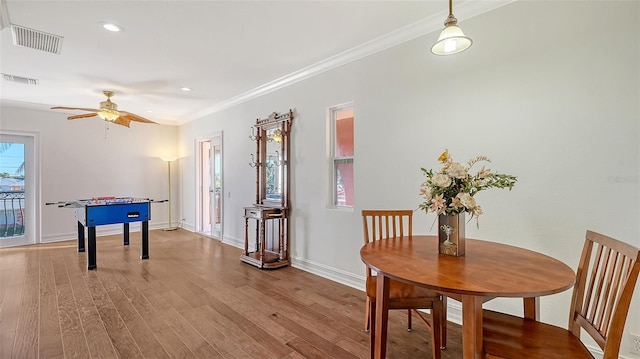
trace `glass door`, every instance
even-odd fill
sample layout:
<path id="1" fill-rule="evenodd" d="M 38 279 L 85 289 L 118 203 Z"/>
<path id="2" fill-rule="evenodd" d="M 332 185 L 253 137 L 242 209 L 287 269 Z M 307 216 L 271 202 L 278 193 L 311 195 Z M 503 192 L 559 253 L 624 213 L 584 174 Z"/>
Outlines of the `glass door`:
<path id="1" fill-rule="evenodd" d="M 211 157 L 212 163 L 211 168 L 212 172 L 211 179 L 212 177 L 210 195 L 211 211 L 212 215 L 211 224 L 212 222 L 211 235 L 221 240 L 222 240 L 222 204 L 223 200 L 222 183 L 222 139 L 220 135 L 212 139 L 211 144 Z"/>
<path id="2" fill-rule="evenodd" d="M 198 172 L 198 217 L 197 230 L 201 234 L 222 240 L 223 215 L 222 162 L 222 134 L 206 139 L 197 140 Z"/>
<path id="3" fill-rule="evenodd" d="M 36 243 L 36 226 L 39 209 L 36 203 L 36 179 L 38 175 L 35 171 L 36 167 L 35 146 L 35 136 L 4 133 L 0 133 L 0 247 L 6 247 L 30 244 Z"/>
<path id="4" fill-rule="evenodd" d="M 207 139 L 198 142 L 198 157 L 199 187 L 198 185 L 199 192 L 198 201 L 199 205 L 198 210 L 198 232 L 205 235 L 210 236 L 212 231 L 211 220 L 211 204 L 210 200 L 211 178 L 211 160 L 210 156 L 211 152 L 211 141 Z"/>

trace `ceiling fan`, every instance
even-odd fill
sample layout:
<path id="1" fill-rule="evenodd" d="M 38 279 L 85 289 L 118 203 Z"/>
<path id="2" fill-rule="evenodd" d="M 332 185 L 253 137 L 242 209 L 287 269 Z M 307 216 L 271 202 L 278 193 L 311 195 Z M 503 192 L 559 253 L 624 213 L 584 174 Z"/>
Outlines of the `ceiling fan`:
<path id="1" fill-rule="evenodd" d="M 68 120 L 73 120 L 98 116 L 104 120 L 115 124 L 130 127 L 131 121 L 147 123 L 157 123 L 132 113 L 124 111 L 118 111 L 117 103 L 111 102 L 110 98 L 115 94 L 111 91 L 103 91 L 104 95 L 107 96 L 107 100 L 100 103 L 100 109 L 68 107 L 53 107 L 50 109 L 60 109 L 73 110 L 90 111 L 90 113 L 72 116 L 68 117 Z"/>

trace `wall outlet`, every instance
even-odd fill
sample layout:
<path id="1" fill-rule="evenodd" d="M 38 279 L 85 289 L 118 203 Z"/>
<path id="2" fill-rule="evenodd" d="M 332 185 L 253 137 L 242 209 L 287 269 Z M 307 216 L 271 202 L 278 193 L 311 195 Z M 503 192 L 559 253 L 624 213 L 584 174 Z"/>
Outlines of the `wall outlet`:
<path id="1" fill-rule="evenodd" d="M 630 353 L 640 355 L 640 335 L 630 334 L 629 333 L 630 341 Z"/>

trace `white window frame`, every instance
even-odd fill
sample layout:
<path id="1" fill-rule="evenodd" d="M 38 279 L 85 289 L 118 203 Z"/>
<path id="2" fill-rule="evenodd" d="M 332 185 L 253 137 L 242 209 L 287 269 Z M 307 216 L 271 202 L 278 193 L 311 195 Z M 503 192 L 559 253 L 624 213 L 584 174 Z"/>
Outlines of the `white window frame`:
<path id="1" fill-rule="evenodd" d="M 338 191 L 336 178 L 337 174 L 336 168 L 339 161 L 351 161 L 351 163 L 355 164 L 355 150 L 353 156 L 335 156 L 336 140 L 336 114 L 339 112 L 350 109 L 355 110 L 353 101 L 346 103 L 330 107 L 327 110 L 328 134 L 327 138 L 329 178 L 328 198 L 329 202 L 328 204 L 329 208 L 349 210 L 352 211 L 355 205 L 355 198 L 353 205 L 338 205 Z M 354 180 L 355 178 L 355 167 L 354 169 Z M 355 180 L 354 182 L 354 193 L 355 191 Z M 355 113 L 354 115 L 354 124 L 355 122 Z M 354 135 L 354 144 L 355 142 L 355 133 Z"/>

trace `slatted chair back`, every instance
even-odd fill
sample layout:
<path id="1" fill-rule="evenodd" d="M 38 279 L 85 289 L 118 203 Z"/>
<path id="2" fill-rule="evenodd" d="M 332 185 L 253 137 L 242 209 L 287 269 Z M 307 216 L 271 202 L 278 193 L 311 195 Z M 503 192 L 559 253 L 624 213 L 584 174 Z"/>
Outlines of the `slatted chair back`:
<path id="1" fill-rule="evenodd" d="M 362 210 L 364 245 L 370 242 L 387 238 L 400 238 L 406 236 L 412 237 L 412 220 L 413 210 Z M 371 269 L 367 267 L 367 277 L 371 277 Z"/>
<path id="2" fill-rule="evenodd" d="M 407 236 L 412 236 L 412 220 L 413 210 L 362 210 L 364 237 L 364 244 L 377 240 L 387 238 Z"/>
<path id="3" fill-rule="evenodd" d="M 569 330 L 579 338 L 582 327 L 598 344 L 604 353 L 604 359 L 611 359 L 618 358 L 623 331 L 628 313 L 633 292 L 640 270 L 640 251 L 634 246 L 607 236 L 587 230 L 586 238 L 576 276 L 576 284 L 574 288 L 571 306 L 571 314 L 569 320 Z"/>

